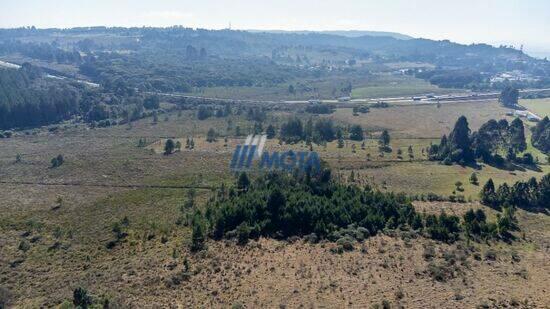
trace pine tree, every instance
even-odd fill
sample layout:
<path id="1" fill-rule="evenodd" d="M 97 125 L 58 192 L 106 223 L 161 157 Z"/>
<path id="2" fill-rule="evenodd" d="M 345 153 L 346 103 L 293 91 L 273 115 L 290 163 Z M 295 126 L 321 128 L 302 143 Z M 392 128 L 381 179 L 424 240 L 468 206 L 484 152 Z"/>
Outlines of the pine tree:
<path id="1" fill-rule="evenodd" d="M 383 130 L 383 131 L 379 139 L 379 144 L 384 147 L 387 147 L 389 145 L 390 141 L 390 136 L 387 130 Z"/>
<path id="2" fill-rule="evenodd" d="M 64 159 L 63 155 L 59 154 L 59 155 L 51 160 L 51 166 L 52 168 L 56 168 L 60 166 L 64 163 Z"/>
<path id="3" fill-rule="evenodd" d="M 525 151 L 527 147 L 526 142 L 524 130 L 524 124 L 520 118 L 515 118 L 511 123 L 509 127 L 510 142 L 511 148 L 515 150 L 516 152 L 520 152 Z"/>
<path id="4" fill-rule="evenodd" d="M 271 124 L 270 123 L 266 130 L 266 134 L 268 139 L 272 139 L 276 136 L 276 132 L 274 126 Z"/>
<path id="5" fill-rule="evenodd" d="M 81 287 L 79 287 L 73 291 L 73 305 L 77 307 L 77 308 L 81 308 L 85 309 L 92 305 L 93 301 L 91 296 L 89 296 L 87 290 Z"/>
<path id="6" fill-rule="evenodd" d="M 202 214 L 200 211 L 196 210 L 193 216 L 192 221 L 192 236 L 191 251 L 199 251 L 205 249 L 206 233 L 206 224 Z"/>
<path id="7" fill-rule="evenodd" d="M 175 144 L 173 140 L 172 139 L 168 139 L 165 143 L 164 152 L 165 155 L 168 155 L 173 153 L 175 148 Z"/>
<path id="8" fill-rule="evenodd" d="M 246 192 L 248 189 L 250 185 L 250 181 L 247 174 L 244 172 L 242 172 L 239 176 L 238 180 L 237 181 L 237 189 L 242 192 Z"/>
<path id="9" fill-rule="evenodd" d="M 359 125 L 353 125 L 350 129 L 350 134 L 349 138 L 352 140 L 358 141 L 362 141 L 363 139 L 363 130 L 361 126 Z"/>
<path id="10" fill-rule="evenodd" d="M 210 128 L 207 133 L 207 139 L 206 137 L 207 142 L 211 143 L 216 141 L 217 135 L 216 131 L 212 128 Z"/>
<path id="11" fill-rule="evenodd" d="M 450 149 L 451 153 L 449 154 L 451 159 L 453 162 L 468 163 L 473 162 L 474 158 L 471 146 L 470 135 L 469 137 L 470 131 L 468 122 L 465 116 L 460 116 L 457 121 L 453 130 L 449 136 Z"/>
<path id="12" fill-rule="evenodd" d="M 304 135 L 306 139 L 312 139 L 313 137 L 313 121 L 311 117 L 310 117 L 306 123 L 304 130 Z"/>
<path id="13" fill-rule="evenodd" d="M 481 202 L 486 205 L 490 206 L 494 206 L 496 200 L 496 196 L 494 183 L 492 179 L 490 178 L 483 187 L 481 192 L 480 193 Z"/>

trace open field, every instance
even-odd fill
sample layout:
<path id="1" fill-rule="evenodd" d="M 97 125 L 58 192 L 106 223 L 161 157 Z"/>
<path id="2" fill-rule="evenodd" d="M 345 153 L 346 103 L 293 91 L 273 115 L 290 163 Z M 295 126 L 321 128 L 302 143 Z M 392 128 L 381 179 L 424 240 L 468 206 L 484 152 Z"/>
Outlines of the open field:
<path id="1" fill-rule="evenodd" d="M 476 130 L 484 123 L 490 119 L 499 119 L 504 118 L 508 109 L 501 106 L 495 101 L 484 101 L 480 102 L 456 102 L 443 104 L 438 108 L 436 104 L 424 105 L 417 106 L 411 105 L 390 106 L 389 108 L 373 108 L 369 113 L 352 116 L 352 109 L 338 109 L 334 115 L 334 119 L 339 121 L 362 125 L 368 131 L 381 131 L 386 128 L 392 137 L 429 138 L 439 138 L 444 134 L 448 134 L 452 129 L 457 119 L 462 115 L 467 117 L 471 130 Z"/>
<path id="2" fill-rule="evenodd" d="M 314 98 L 331 99 L 346 95 L 339 90 L 349 83 L 353 85 L 368 85 L 372 79 L 378 78 L 369 76 L 334 76 L 329 78 L 307 79 L 301 79 L 282 84 L 270 86 L 215 87 L 210 87 L 202 88 L 197 91 L 189 94 L 209 97 L 233 99 L 262 100 L 271 100 L 275 101 L 290 100 L 306 100 Z M 295 93 L 289 93 L 289 85 L 295 86 Z"/>
<path id="3" fill-rule="evenodd" d="M 354 88 L 352 92 L 352 98 L 368 98 L 391 97 L 414 96 L 422 94 L 444 94 L 452 92 L 454 90 L 440 88 L 420 79 L 404 75 L 379 75 L 372 79 L 365 85 Z"/>
<path id="4" fill-rule="evenodd" d="M 523 99 L 519 101 L 519 104 L 526 107 L 529 110 L 533 112 L 541 117 L 545 117 L 546 116 L 550 117 L 550 101 L 549 97 L 544 99 Z"/>
<path id="5" fill-rule="evenodd" d="M 37 130 L 35 135 L 18 134 L 11 139 L 0 139 L 0 212 L 0 286 L 10 291 L 15 305 L 22 308 L 53 307 L 70 298 L 75 286 L 84 286 L 95 296 L 103 295 L 125 307 L 228 307 L 237 303 L 250 307 L 366 307 L 386 301 L 408 307 L 474 307 L 480 305 L 503 306 L 518 303 L 525 307 L 547 305 L 550 301 L 545 285 L 550 269 L 548 262 L 550 224 L 547 215 L 519 212 L 520 226 L 527 236 L 509 245 L 502 243 L 476 243 L 466 252 L 457 245 L 438 243 L 416 235 L 379 235 L 355 244 L 355 250 L 340 255 L 330 252 L 335 243 L 314 244 L 261 239 L 243 247 L 227 241 L 209 241 L 207 252 L 192 254 L 188 248 L 191 230 L 185 218 L 192 210 L 180 209 L 190 189 L 195 187 L 197 207 L 201 207 L 211 195 L 211 188 L 235 181 L 228 167 L 234 147 L 245 138 L 230 136 L 224 140 L 229 124 L 227 118 L 212 118 L 199 122 L 190 110 L 179 117 L 174 113 L 159 116 L 158 124 L 147 118 L 128 125 L 91 129 L 81 125 L 65 125 L 55 132 Z M 495 102 L 479 103 L 448 103 L 441 106 L 397 106 L 384 109 L 372 109 L 370 113 L 352 117 L 351 109 L 340 109 L 328 116 L 340 124 L 360 123 L 370 134 L 365 143 L 346 141 L 344 148 L 337 148 L 336 142 L 312 146 L 332 167 L 336 177 L 345 180 L 353 169 L 358 184 L 368 183 L 382 190 L 418 194 L 431 192 L 447 196 L 452 193 L 456 181 L 463 182 L 464 192 L 457 192 L 475 201 L 467 204 L 414 202 L 417 210 L 436 213 L 443 210 L 462 215 L 469 208 L 484 208 L 493 219 L 495 212 L 475 202 L 480 187 L 469 184 L 468 178 L 475 171 L 482 185 L 490 176 L 497 184 L 542 176 L 550 171 L 549 165 L 541 165 L 541 171 L 506 171 L 484 166 L 479 170 L 457 166 L 447 166 L 427 161 L 422 149 L 438 141 L 441 134 L 448 134 L 458 116 L 465 114 L 474 130 L 490 118 L 500 119 L 507 111 Z M 435 280 L 428 274 L 431 263 L 441 263 L 449 252 L 465 260 L 446 283 Z M 191 136 L 195 142 L 195 150 L 184 149 L 171 155 L 162 155 L 163 140 L 170 137 L 184 140 Z M 113 225 L 127 216 L 129 222 L 126 239 L 110 250 L 105 246 L 114 239 Z M 382 129 L 390 130 L 392 152 L 378 156 L 377 137 Z M 303 143 L 287 145 L 269 139 L 267 150 L 310 149 Z M 231 127 L 240 126 L 245 133 L 254 124 L 240 116 L 231 116 Z M 190 262 L 192 275 L 178 284 L 173 282 L 183 270 L 184 258 Z M 65 163 L 57 168 L 50 168 L 50 159 L 59 154 L 64 154 Z M 206 133 L 212 127 L 222 136 L 212 143 L 205 142 Z M 424 258 L 425 248 L 433 246 L 436 253 L 433 262 Z M 291 112 L 278 112 L 268 121 L 281 120 Z M 489 249 L 498 252 L 495 261 L 483 257 Z M 146 138 L 147 147 L 137 147 L 139 138 Z M 414 157 L 409 161 L 407 149 L 411 145 Z M 19 249 L 22 242 L 30 244 L 27 250 Z M 15 163 L 16 154 L 22 154 L 22 162 Z M 403 159 L 397 158 L 397 149 L 403 150 Z M 520 261 L 512 261 L 512 255 L 520 257 Z"/>
<path id="6" fill-rule="evenodd" d="M 333 77 L 329 79 L 303 80 L 298 80 L 294 82 L 268 87 L 211 87 L 203 88 L 196 92 L 190 93 L 190 95 L 197 95 L 209 97 L 234 99 L 234 98 L 255 100 L 306 100 L 314 98 L 329 99 L 333 99 L 347 95 L 339 91 L 349 82 L 353 85 L 352 98 L 369 98 L 392 97 L 411 96 L 425 94 L 445 94 L 455 92 L 458 90 L 440 88 L 420 79 L 404 75 L 392 75 L 385 73 L 381 74 L 374 74 L 360 77 L 351 76 Z M 288 92 L 288 87 L 292 84 L 296 89 L 296 93 L 292 94 Z M 309 91 L 302 91 L 303 87 L 299 85 L 307 87 Z"/>

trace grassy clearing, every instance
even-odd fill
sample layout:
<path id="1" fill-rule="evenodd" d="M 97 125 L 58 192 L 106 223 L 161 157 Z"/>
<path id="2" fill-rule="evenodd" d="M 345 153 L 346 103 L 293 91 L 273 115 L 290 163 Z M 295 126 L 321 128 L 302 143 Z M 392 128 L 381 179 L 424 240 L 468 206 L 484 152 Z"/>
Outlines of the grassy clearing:
<path id="1" fill-rule="evenodd" d="M 319 79 L 297 80 L 287 83 L 266 87 L 213 87 L 203 88 L 198 91 L 190 94 L 210 97 L 258 100 L 306 100 L 312 98 L 332 99 L 346 95 L 340 91 L 349 82 L 353 85 L 352 98 L 368 98 L 391 97 L 412 96 L 426 94 L 445 94 L 457 91 L 453 89 L 442 89 L 423 80 L 408 76 L 402 75 L 376 74 L 365 76 L 336 76 L 329 79 Z M 294 94 L 288 93 L 288 88 L 291 83 L 298 91 Z M 300 91 L 299 84 L 308 86 L 309 91 Z"/>
<path id="2" fill-rule="evenodd" d="M 542 117 L 549 116 L 550 118 L 550 98 L 546 98 L 542 99 L 524 99 L 520 100 L 519 104 L 526 107 L 529 110 Z"/>
<path id="3" fill-rule="evenodd" d="M 459 102 L 442 104 L 439 109 L 435 104 L 416 106 L 412 105 L 406 106 L 392 106 L 388 108 L 372 109 L 369 113 L 352 116 L 352 109 L 338 109 L 331 117 L 338 121 L 345 122 L 352 124 L 358 124 L 370 131 L 381 131 L 386 128 L 392 137 L 425 138 L 439 138 L 444 134 L 448 134 L 452 129 L 458 118 L 462 115 L 467 117 L 471 130 L 476 130 L 484 123 L 490 119 L 500 119 L 505 117 L 507 110 L 499 105 L 497 101 L 489 101 L 485 102 Z"/>
<path id="4" fill-rule="evenodd" d="M 432 192 L 438 194 L 446 196 L 450 195 L 455 189 L 455 184 L 458 180 L 463 183 L 464 192 L 455 192 L 463 195 L 467 198 L 478 199 L 478 194 L 483 184 L 491 177 L 497 186 L 503 182 L 512 183 L 518 180 L 525 180 L 531 177 L 541 177 L 543 173 L 531 171 L 518 171 L 512 172 L 501 170 L 488 166 L 484 166 L 481 170 L 477 170 L 467 167 L 442 165 L 434 162 L 407 162 L 405 163 L 397 163 L 388 165 L 381 168 L 365 168 L 359 172 L 383 189 L 398 192 L 406 192 L 411 194 L 428 193 Z M 480 185 L 476 186 L 469 183 L 469 177 L 473 172 L 477 173 Z M 550 173 L 550 167 L 544 166 L 543 172 Z"/>
<path id="5" fill-rule="evenodd" d="M 363 86 L 352 89 L 352 98 L 368 98 L 391 97 L 414 96 L 424 94 L 442 94 L 451 92 L 451 89 L 442 89 L 423 80 L 404 75 L 380 75 L 375 76 L 369 80 L 367 84 Z"/>
<path id="6" fill-rule="evenodd" d="M 294 80 L 287 83 L 263 87 L 213 87 L 203 88 L 191 94 L 195 95 L 220 98 L 258 100 L 271 100 L 275 101 L 288 100 L 307 100 L 313 98 L 332 99 L 346 95 L 339 90 L 346 86 L 348 82 L 358 87 L 369 84 L 371 80 L 371 76 L 349 76 L 334 76 L 329 78 L 305 79 Z M 288 93 L 289 85 L 293 85 L 296 89 L 296 93 Z"/>

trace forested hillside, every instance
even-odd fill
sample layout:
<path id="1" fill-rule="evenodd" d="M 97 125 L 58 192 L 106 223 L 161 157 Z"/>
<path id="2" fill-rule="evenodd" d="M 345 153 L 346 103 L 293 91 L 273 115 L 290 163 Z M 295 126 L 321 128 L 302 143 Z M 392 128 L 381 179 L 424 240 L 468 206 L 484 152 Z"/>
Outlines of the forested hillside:
<path id="1" fill-rule="evenodd" d="M 41 82 L 41 77 L 42 73 L 37 69 L 29 65 L 24 65 L 19 70 L 9 69 L 0 69 L 0 129 L 5 129 L 13 127 L 30 126 L 34 126 L 52 123 L 66 119 L 79 112 L 80 90 L 65 83 L 58 83 L 51 81 L 47 83 Z"/>
<path id="2" fill-rule="evenodd" d="M 272 100 L 313 99 L 334 99 L 351 96 L 354 89 L 372 85 L 392 88 L 393 82 L 387 82 L 388 76 L 407 83 L 429 85 L 428 91 L 440 90 L 421 79 L 439 87 L 481 90 L 493 90 L 508 86 L 511 82 L 492 82 L 493 76 L 512 70 L 520 70 L 527 78 L 513 82 L 515 87 L 535 87 L 542 88 L 550 86 L 550 65 L 548 61 L 535 59 L 514 48 L 503 46 L 497 48 L 485 44 L 463 45 L 450 42 L 421 39 L 402 40 L 389 36 L 346 36 L 324 33 L 249 32 L 245 31 L 192 29 L 175 26 L 167 28 L 112 28 L 102 27 L 59 29 L 47 29 L 25 28 L 0 30 L 0 58 L 20 65 L 29 62 L 44 72 L 30 72 L 29 65 L 17 71 L 1 70 L 0 128 L 29 127 L 58 122 L 77 114 L 90 121 L 97 121 L 109 118 L 113 112 L 118 117 L 142 114 L 143 108 L 140 103 L 150 92 L 185 93 L 200 97 L 221 96 L 239 100 L 241 94 L 267 96 Z M 99 83 L 98 89 L 89 89 L 82 83 L 74 83 L 78 78 Z M 67 79 L 44 78 L 46 73 Z"/>
<path id="3" fill-rule="evenodd" d="M 322 74 L 346 69 L 351 75 L 361 74 L 361 68 L 371 72 L 390 69 L 383 64 L 400 61 L 429 63 L 437 68 L 433 70 L 410 72 L 435 84 L 454 87 L 488 87 L 487 80 L 491 74 L 513 70 L 520 70 L 538 77 L 539 85 L 547 82 L 550 75 L 549 61 L 533 59 L 521 51 L 505 46 L 496 48 L 485 44 L 462 45 L 445 40 L 441 41 L 414 39 L 403 40 L 388 36 L 345 36 L 323 33 L 248 32 L 244 31 L 192 29 L 180 27 L 160 28 L 117 28 L 93 27 L 66 29 L 43 29 L 26 28 L 0 30 L 0 55 L 17 53 L 33 58 L 80 66 L 81 72 L 98 81 L 109 81 L 114 76 L 125 76 L 135 74 L 157 80 L 159 82 L 148 81 L 153 88 L 185 90 L 188 85 L 197 87 L 259 85 L 283 83 L 291 78 L 318 77 Z M 173 84 L 165 85 L 162 81 L 175 76 L 184 76 Z"/>

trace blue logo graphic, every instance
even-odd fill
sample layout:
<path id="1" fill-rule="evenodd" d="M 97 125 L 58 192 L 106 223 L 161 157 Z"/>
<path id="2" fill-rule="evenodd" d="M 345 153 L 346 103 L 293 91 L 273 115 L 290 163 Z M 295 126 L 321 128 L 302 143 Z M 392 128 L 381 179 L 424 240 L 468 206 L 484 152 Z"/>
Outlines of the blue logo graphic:
<path id="1" fill-rule="evenodd" d="M 259 161 L 258 168 L 271 170 L 278 169 L 290 171 L 295 169 L 308 170 L 306 169 L 316 170 L 320 170 L 320 160 L 318 154 L 312 151 L 308 152 L 301 151 L 295 152 L 291 150 L 283 152 L 262 152 L 266 141 L 266 135 L 257 136 L 249 135 L 243 145 L 237 145 L 230 164 L 230 168 L 235 171 L 248 170 L 252 168 L 253 161 Z"/>

